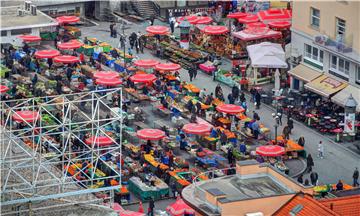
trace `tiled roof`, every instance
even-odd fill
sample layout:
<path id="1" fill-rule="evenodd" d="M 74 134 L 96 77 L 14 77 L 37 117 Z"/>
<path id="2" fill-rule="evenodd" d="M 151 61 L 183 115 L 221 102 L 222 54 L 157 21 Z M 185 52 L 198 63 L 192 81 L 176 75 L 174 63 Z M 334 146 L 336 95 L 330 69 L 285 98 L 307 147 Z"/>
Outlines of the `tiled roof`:
<path id="1" fill-rule="evenodd" d="M 340 215 L 345 216 L 360 216 L 360 195 L 356 195 L 352 196 L 348 196 L 335 198 L 325 199 L 319 200 L 319 202 Z"/>
<path id="2" fill-rule="evenodd" d="M 322 204 L 316 200 L 312 198 L 312 196 L 306 194 L 300 193 L 298 193 L 273 214 L 275 216 L 289 216 L 291 211 L 292 212 L 296 209 L 299 211 L 294 212 L 294 215 L 299 216 L 307 216 L 311 215 L 322 216 L 338 216 L 338 214 L 326 207 Z"/>

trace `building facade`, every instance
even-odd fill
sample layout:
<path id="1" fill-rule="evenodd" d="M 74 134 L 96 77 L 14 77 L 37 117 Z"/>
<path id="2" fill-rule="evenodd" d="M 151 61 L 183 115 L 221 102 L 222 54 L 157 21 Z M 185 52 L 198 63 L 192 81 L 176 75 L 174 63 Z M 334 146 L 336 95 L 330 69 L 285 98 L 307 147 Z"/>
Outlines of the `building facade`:
<path id="1" fill-rule="evenodd" d="M 332 84 L 337 87 L 337 83 L 345 83 L 353 89 L 353 94 L 360 93 L 360 18 L 360 1 L 349 1 L 340 0 L 336 1 L 293 1 L 292 36 L 291 52 L 294 57 L 301 59 L 301 70 L 296 67 L 288 73 L 291 75 L 291 87 L 294 89 L 303 90 L 307 83 L 323 74 L 336 81 Z M 336 93 L 335 91 L 330 97 Z"/>

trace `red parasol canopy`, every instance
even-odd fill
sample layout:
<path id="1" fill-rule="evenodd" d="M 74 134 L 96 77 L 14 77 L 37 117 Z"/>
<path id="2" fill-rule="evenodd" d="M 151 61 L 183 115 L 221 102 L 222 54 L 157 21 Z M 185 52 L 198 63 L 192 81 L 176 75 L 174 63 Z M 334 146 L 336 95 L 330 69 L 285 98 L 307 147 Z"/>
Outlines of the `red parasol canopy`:
<path id="1" fill-rule="evenodd" d="M 256 28 L 267 27 L 267 25 L 261 22 L 253 22 L 255 23 L 250 23 L 246 25 L 248 29 L 249 28 Z"/>
<path id="2" fill-rule="evenodd" d="M 333 129 L 332 132 L 335 133 L 341 133 L 344 131 L 340 128 L 335 128 L 337 129 Z"/>
<path id="3" fill-rule="evenodd" d="M 243 108 L 240 106 L 232 104 L 221 104 L 216 107 L 216 110 L 219 112 L 221 112 L 229 114 L 237 114 L 241 113 L 245 111 L 244 108 Z"/>
<path id="4" fill-rule="evenodd" d="M 181 65 L 172 63 L 162 63 L 155 66 L 155 68 L 156 70 L 161 71 L 176 71 L 181 69 Z"/>
<path id="5" fill-rule="evenodd" d="M 94 77 L 95 79 L 110 78 L 118 78 L 120 77 L 119 73 L 118 73 L 115 71 L 98 71 L 94 73 Z"/>
<path id="6" fill-rule="evenodd" d="M 238 17 L 238 22 L 241 23 L 246 24 L 255 22 L 259 22 L 257 21 L 259 20 L 257 16 L 253 14 L 247 14 L 247 16 L 239 18 Z"/>
<path id="7" fill-rule="evenodd" d="M 181 216 L 185 214 L 195 214 L 195 211 L 182 200 L 184 199 L 178 198 L 177 198 L 176 202 L 173 203 L 169 205 L 166 209 L 167 212 L 172 216 Z"/>
<path id="8" fill-rule="evenodd" d="M 117 77 L 101 77 L 103 78 L 96 79 L 96 83 L 100 85 L 107 86 L 117 86 L 122 84 L 123 82 L 122 80 Z"/>
<path id="9" fill-rule="evenodd" d="M 0 85 L 0 93 L 5 93 L 10 89 L 8 87 L 4 85 Z"/>
<path id="10" fill-rule="evenodd" d="M 56 46 L 60 49 L 66 50 L 77 49 L 83 46 L 83 45 L 85 45 L 77 40 L 70 40 L 69 42 L 61 43 Z"/>
<path id="11" fill-rule="evenodd" d="M 119 215 L 124 216 L 145 216 L 145 214 L 140 212 L 136 212 L 128 210 L 122 210 L 124 211 L 120 211 Z"/>
<path id="12" fill-rule="evenodd" d="M 291 10 L 284 9 L 280 8 L 281 9 L 272 8 L 271 9 L 259 11 L 257 14 L 257 15 L 261 21 L 269 22 L 272 21 L 290 21 L 292 16 L 292 14 Z"/>
<path id="13" fill-rule="evenodd" d="M 280 156 L 284 154 L 285 154 L 285 148 L 277 145 L 264 145 L 256 148 L 256 152 L 258 155 L 272 157 Z"/>
<path id="14" fill-rule="evenodd" d="M 269 27 L 279 29 L 283 29 L 290 28 L 291 26 L 291 22 L 289 21 L 272 21 L 274 22 L 270 22 L 268 23 Z"/>
<path id="15" fill-rule="evenodd" d="M 54 57 L 54 62 L 61 63 L 69 64 L 71 63 L 75 63 L 80 61 L 78 57 L 69 55 L 60 55 L 62 56 L 58 56 Z"/>
<path id="16" fill-rule="evenodd" d="M 164 26 L 148 26 L 146 29 L 147 32 L 155 35 L 164 35 L 169 34 L 169 28 Z"/>
<path id="17" fill-rule="evenodd" d="M 224 34 L 228 32 L 228 28 L 225 26 L 214 26 L 210 25 L 205 27 L 201 30 L 205 33 L 211 35 L 217 35 Z"/>
<path id="18" fill-rule="evenodd" d="M 236 13 L 231 13 L 227 15 L 227 18 L 235 18 L 236 19 L 245 17 L 249 14 L 241 12 L 240 12 L 234 12 Z"/>
<path id="19" fill-rule="evenodd" d="M 209 24 L 213 22 L 213 19 L 210 17 L 204 16 L 200 16 L 198 20 L 197 19 L 196 24 Z"/>
<path id="20" fill-rule="evenodd" d="M 159 62 L 155 60 L 151 59 L 139 59 L 141 60 L 136 60 L 134 63 L 134 65 L 139 67 L 146 68 L 151 68 L 157 65 L 158 63 L 159 65 Z"/>
<path id="21" fill-rule="evenodd" d="M 15 121 L 20 122 L 31 122 L 35 121 L 40 118 L 40 116 L 38 112 L 34 111 L 18 111 L 12 116 Z"/>
<path id="22" fill-rule="evenodd" d="M 156 76 L 153 74 L 136 74 L 132 76 L 129 79 L 133 82 L 149 83 L 152 82 L 156 80 Z"/>
<path id="23" fill-rule="evenodd" d="M 188 134 L 203 135 L 210 133 L 211 127 L 211 126 L 205 124 L 189 123 L 187 124 L 185 124 L 182 129 L 184 132 Z"/>
<path id="24" fill-rule="evenodd" d="M 61 17 L 57 17 L 56 19 L 58 23 L 63 24 L 71 23 L 75 23 L 80 21 L 80 18 L 76 16 L 59 16 Z"/>
<path id="25" fill-rule="evenodd" d="M 177 22 L 179 22 L 179 23 L 185 20 L 185 17 L 189 23 L 192 24 L 197 24 L 197 21 L 201 20 L 199 18 L 199 16 L 191 15 L 189 16 L 184 16 L 177 18 Z"/>
<path id="26" fill-rule="evenodd" d="M 114 143 L 112 139 L 106 136 L 91 136 L 93 137 L 88 138 L 85 140 L 85 144 L 89 145 L 93 145 L 91 144 L 93 143 L 100 147 L 112 145 Z"/>
<path id="27" fill-rule="evenodd" d="M 232 35 L 233 36 L 245 41 L 258 40 L 258 39 L 271 38 L 278 38 L 282 36 L 281 32 L 272 30 L 267 27 L 257 27 L 253 28 L 247 28 L 244 30 L 237 32 L 233 32 Z"/>
<path id="28" fill-rule="evenodd" d="M 138 212 L 140 213 L 144 213 L 144 210 L 142 202 L 140 200 Z"/>
<path id="29" fill-rule="evenodd" d="M 145 140 L 159 140 L 164 138 L 165 136 L 165 132 L 161 130 L 157 129 L 141 129 L 143 130 L 138 130 L 136 133 L 138 138 Z"/>
<path id="30" fill-rule="evenodd" d="M 41 37 L 33 35 L 21 35 L 17 37 L 21 39 L 25 42 L 34 42 L 41 41 Z"/>
<path id="31" fill-rule="evenodd" d="M 58 50 L 40 50 L 35 52 L 35 57 L 39 59 L 46 58 L 53 58 L 61 54 L 60 53 Z"/>

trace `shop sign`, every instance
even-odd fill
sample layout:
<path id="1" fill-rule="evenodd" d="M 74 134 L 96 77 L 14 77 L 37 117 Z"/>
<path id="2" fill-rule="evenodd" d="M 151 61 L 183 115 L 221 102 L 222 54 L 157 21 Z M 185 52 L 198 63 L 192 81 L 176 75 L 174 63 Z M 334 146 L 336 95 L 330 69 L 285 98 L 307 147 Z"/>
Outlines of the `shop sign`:
<path id="1" fill-rule="evenodd" d="M 333 87 L 331 88 L 335 88 L 333 89 L 337 88 L 342 85 L 342 82 L 336 80 L 329 77 L 326 78 L 319 83 L 325 83 L 331 86 Z"/>

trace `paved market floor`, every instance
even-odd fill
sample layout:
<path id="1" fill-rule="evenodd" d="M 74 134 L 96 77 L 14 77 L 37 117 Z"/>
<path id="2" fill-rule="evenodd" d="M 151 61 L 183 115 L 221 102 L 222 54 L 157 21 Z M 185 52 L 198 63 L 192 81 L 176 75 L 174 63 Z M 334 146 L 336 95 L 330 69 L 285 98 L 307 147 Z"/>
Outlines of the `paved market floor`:
<path id="1" fill-rule="evenodd" d="M 305 150 L 313 155 L 315 166 L 314 170 L 319 174 L 319 184 L 335 183 L 340 179 L 351 185 L 352 181 L 352 175 L 355 167 L 360 167 L 360 154 L 350 150 L 345 146 L 335 143 L 327 137 L 323 136 L 317 132 L 307 127 L 301 123 L 295 122 L 293 133 L 290 137 L 293 139 L 298 139 L 302 134 L 306 139 Z M 113 46 L 118 46 L 119 42 L 119 38 L 110 38 L 109 23 L 99 23 L 98 26 L 82 28 L 82 36 L 95 37 L 100 40 L 108 42 Z M 207 93 L 213 92 L 217 84 L 218 83 L 213 81 L 211 76 L 207 75 L 199 70 L 197 77 L 192 83 L 201 88 L 206 88 Z M 261 118 L 261 122 L 271 129 L 271 134 L 274 134 L 274 121 L 272 117 L 273 109 L 270 107 L 262 105 L 261 109 L 257 111 Z M 126 35 L 130 35 L 131 32 L 138 32 L 145 33 L 145 29 L 148 24 L 147 22 L 139 24 L 131 24 L 125 32 Z M 325 155 L 324 159 L 317 158 L 317 144 L 322 140 L 325 147 Z M 145 49 L 145 54 L 136 54 L 140 58 L 155 58 L 150 52 L 149 50 Z M 157 201 L 158 208 L 162 209 L 174 200 Z M 180 72 L 181 79 L 189 82 L 189 77 L 186 70 L 182 69 Z M 232 67 L 230 61 L 226 60 L 220 68 L 229 70 Z M 232 90 L 227 86 L 221 84 L 225 97 Z M 249 97 L 247 99 L 250 111 L 251 113 L 254 109 L 253 104 L 249 103 Z M 138 205 L 127 207 L 132 210 L 137 210 Z M 282 126 L 277 131 L 282 132 Z M 145 204 L 143 209 L 147 209 L 147 204 Z M 160 23 L 156 21 L 155 25 Z M 304 179 L 309 178 L 307 175 Z M 121 29 L 119 25 L 117 29 Z M 161 60 L 160 61 L 165 62 L 165 60 Z"/>

